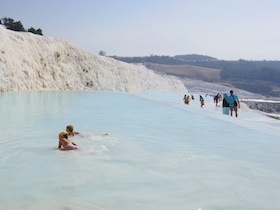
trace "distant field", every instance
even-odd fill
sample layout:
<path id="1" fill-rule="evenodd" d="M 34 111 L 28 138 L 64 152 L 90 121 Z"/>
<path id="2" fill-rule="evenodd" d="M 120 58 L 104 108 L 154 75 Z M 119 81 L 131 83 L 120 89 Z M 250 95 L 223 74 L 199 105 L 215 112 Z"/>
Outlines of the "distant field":
<path id="1" fill-rule="evenodd" d="M 201 67 L 189 65 L 166 65 L 150 63 L 145 63 L 144 65 L 149 69 L 164 73 L 169 74 L 180 77 L 187 77 L 193 79 L 201 80 L 211 82 L 220 81 L 220 74 L 221 70 L 219 69 Z"/>
<path id="2" fill-rule="evenodd" d="M 264 81 L 257 81 L 245 80 L 241 78 L 232 80 L 221 80 L 220 75 L 221 69 L 217 69 L 188 65 L 166 65 L 150 63 L 143 64 L 149 69 L 159 72 L 180 77 L 182 79 L 187 78 L 196 80 L 200 80 L 206 82 L 223 85 L 229 87 L 242 89 L 250 92 L 260 94 L 267 97 L 280 97 L 280 89 L 279 84 L 275 84 L 270 82 Z M 189 84 L 185 84 L 186 86 Z"/>

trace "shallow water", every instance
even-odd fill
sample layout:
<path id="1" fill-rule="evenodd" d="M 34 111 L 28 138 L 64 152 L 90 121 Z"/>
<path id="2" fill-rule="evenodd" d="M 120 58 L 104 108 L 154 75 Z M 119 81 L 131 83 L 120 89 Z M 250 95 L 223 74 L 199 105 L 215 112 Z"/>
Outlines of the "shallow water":
<path id="1" fill-rule="evenodd" d="M 222 115 L 221 107 L 215 107 L 212 98 L 206 98 L 206 107 L 202 110 L 197 99 L 188 106 L 183 104 L 182 95 L 165 93 L 133 94 L 102 92 L 27 92 L 25 93 L 5 93 L 0 95 L 0 178 L 1 182 L 0 201 L 0 209 L 61 209 L 65 210 L 88 209 L 114 209 L 118 210 L 131 209 L 190 210 L 260 209 L 273 210 L 279 209 L 280 195 L 280 145 L 279 141 L 280 127 L 278 121 L 250 111 L 241 110 L 239 118 Z M 76 130 L 84 134 L 70 139 L 79 145 L 80 151 L 59 151 L 57 136 L 69 124 L 73 124 Z M 109 132 L 108 136 L 99 135 Z"/>

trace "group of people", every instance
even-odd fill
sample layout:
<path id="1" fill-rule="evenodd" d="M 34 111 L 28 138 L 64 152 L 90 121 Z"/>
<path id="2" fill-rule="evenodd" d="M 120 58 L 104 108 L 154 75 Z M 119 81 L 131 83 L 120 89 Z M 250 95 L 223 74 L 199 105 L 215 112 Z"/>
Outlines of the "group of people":
<path id="1" fill-rule="evenodd" d="M 183 99 L 185 104 L 189 105 L 190 101 L 193 100 L 194 100 L 194 96 L 192 94 L 191 97 L 188 95 L 184 95 L 184 98 Z M 200 94 L 200 99 L 202 109 L 204 106 L 204 100 L 202 96 Z"/>
<path id="2" fill-rule="evenodd" d="M 194 96 L 192 94 L 191 97 L 188 95 L 184 95 L 184 98 L 183 99 L 185 104 L 189 105 L 190 101 L 193 100 L 194 100 Z M 202 96 L 200 95 L 201 108 L 205 107 L 204 106 L 204 100 Z"/>
<path id="3" fill-rule="evenodd" d="M 223 114 L 229 115 L 230 112 L 230 116 L 233 116 L 233 111 L 235 112 L 235 116 L 238 117 L 238 110 L 240 107 L 240 102 L 237 95 L 233 94 L 233 89 L 232 91 L 231 89 L 229 97 L 227 94 L 224 94 L 223 97 L 223 101 L 222 105 L 223 109 Z"/>
<path id="4" fill-rule="evenodd" d="M 222 98 L 222 95 L 218 93 L 217 95 L 213 96 L 214 98 L 214 102 L 217 108 L 218 106 L 218 104 L 222 101 L 223 114 L 227 114 L 228 115 L 233 116 L 233 112 L 235 112 L 235 116 L 238 117 L 238 110 L 240 107 L 240 102 L 237 95 L 233 94 L 233 90 L 230 90 L 230 95 L 224 94 Z M 183 99 L 185 104 L 189 105 L 188 104 L 190 103 L 191 99 L 194 100 L 194 99 L 193 95 L 189 96 L 185 95 Z M 204 106 L 204 99 L 200 94 L 199 98 L 200 97 L 201 108 L 205 107 Z M 206 96 L 208 95 L 207 93 Z"/>
<path id="5" fill-rule="evenodd" d="M 59 141 L 58 145 L 58 149 L 63 150 L 75 150 L 79 149 L 78 145 L 72 141 L 67 138 L 70 136 L 80 135 L 81 137 L 85 137 L 85 134 L 81 134 L 78 132 L 74 131 L 74 127 L 72 125 L 68 125 L 67 127 L 66 125 L 66 130 L 59 133 L 58 139 Z M 110 134 L 106 133 L 104 134 L 96 134 L 99 136 L 107 136 Z"/>

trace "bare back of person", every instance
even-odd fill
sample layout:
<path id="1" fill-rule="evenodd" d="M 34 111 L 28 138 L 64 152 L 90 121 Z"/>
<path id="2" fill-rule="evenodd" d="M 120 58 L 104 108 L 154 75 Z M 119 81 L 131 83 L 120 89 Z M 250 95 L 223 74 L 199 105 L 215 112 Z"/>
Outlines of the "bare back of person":
<path id="1" fill-rule="evenodd" d="M 78 146 L 73 142 L 65 138 L 60 138 L 59 141 L 59 146 L 58 148 L 62 150 L 74 150 L 78 149 Z"/>

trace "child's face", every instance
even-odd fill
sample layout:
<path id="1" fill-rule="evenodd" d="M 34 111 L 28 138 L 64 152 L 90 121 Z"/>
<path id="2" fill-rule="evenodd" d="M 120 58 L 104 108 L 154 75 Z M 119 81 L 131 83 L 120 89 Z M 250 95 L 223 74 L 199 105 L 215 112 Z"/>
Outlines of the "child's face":
<path id="1" fill-rule="evenodd" d="M 66 131 L 69 133 L 73 133 L 74 129 L 75 128 L 66 128 Z"/>
<path id="2" fill-rule="evenodd" d="M 69 135 L 73 135 L 73 132 L 72 132 L 68 130 L 69 131 L 67 131 Z"/>

